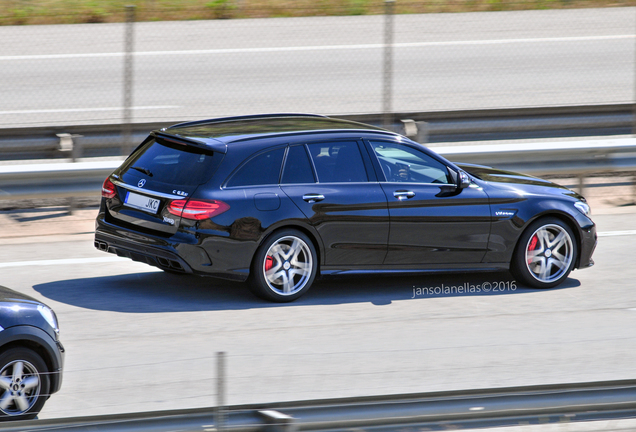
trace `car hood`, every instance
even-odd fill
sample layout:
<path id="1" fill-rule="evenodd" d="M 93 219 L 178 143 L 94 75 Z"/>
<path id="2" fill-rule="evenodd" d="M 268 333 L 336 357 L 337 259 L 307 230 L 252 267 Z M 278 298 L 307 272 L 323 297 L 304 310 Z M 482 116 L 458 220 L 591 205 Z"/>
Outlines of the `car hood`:
<path id="1" fill-rule="evenodd" d="M 548 180 L 543 179 L 525 174 L 480 165 L 466 164 L 459 163 L 458 166 L 470 174 L 493 185 L 499 186 L 503 188 L 508 188 L 535 194 L 567 196 L 577 200 L 585 200 L 582 196 L 571 190 Z"/>
<path id="2" fill-rule="evenodd" d="M 36 308 L 40 305 L 44 304 L 27 295 L 17 292 L 5 287 L 0 286 L 0 326 L 6 328 L 17 325 L 34 325 L 42 328 L 46 325 L 44 320 Z"/>

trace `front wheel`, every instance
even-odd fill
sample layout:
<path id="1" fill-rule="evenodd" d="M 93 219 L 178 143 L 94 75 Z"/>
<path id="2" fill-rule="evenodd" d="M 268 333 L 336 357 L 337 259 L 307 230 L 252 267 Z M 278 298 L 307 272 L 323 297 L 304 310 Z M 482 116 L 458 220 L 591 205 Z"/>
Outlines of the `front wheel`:
<path id="1" fill-rule="evenodd" d="M 249 284 L 251 289 L 254 294 L 267 300 L 278 302 L 290 302 L 300 297 L 311 287 L 317 271 L 317 255 L 312 242 L 307 236 L 297 230 L 287 229 L 276 232 L 271 236 L 260 246 L 255 255 L 252 266 Z"/>
<path id="2" fill-rule="evenodd" d="M 41 357 L 32 350 L 18 347 L 10 349 L 0 355 L 0 418 L 7 419 L 30 419 L 35 417 L 42 408 L 49 395 L 49 379 L 46 365 Z"/>
<path id="3" fill-rule="evenodd" d="M 551 218 L 543 218 L 532 223 L 521 236 L 517 244 L 511 267 L 512 272 L 521 282 L 536 288 L 552 288 L 565 280 L 573 269 L 577 255 L 577 246 L 575 237 L 571 229 L 562 220 Z"/>

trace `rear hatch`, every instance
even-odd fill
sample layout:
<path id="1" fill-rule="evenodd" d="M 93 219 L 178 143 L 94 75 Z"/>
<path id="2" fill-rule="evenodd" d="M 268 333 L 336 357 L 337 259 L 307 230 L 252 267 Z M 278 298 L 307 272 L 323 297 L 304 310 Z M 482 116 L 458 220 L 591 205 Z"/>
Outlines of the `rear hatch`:
<path id="1" fill-rule="evenodd" d="M 111 223 L 126 225 L 140 230 L 160 234 L 170 235 L 177 232 L 181 220 L 179 210 L 200 185 L 208 182 L 224 157 L 223 153 L 215 152 L 203 145 L 179 139 L 151 136 L 109 177 L 116 192 L 113 197 L 106 199 L 107 217 Z"/>

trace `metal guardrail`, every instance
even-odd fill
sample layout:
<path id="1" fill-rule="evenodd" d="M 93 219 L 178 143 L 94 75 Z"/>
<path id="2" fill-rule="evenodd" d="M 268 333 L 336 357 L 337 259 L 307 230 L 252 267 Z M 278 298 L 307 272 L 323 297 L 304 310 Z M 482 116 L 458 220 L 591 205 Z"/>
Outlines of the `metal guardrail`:
<path id="1" fill-rule="evenodd" d="M 502 144 L 496 145 L 432 147 L 437 152 L 453 161 L 495 166 L 499 168 L 539 175 L 552 174 L 572 175 L 581 177 L 593 172 L 636 171 L 636 139 L 626 139 L 520 144 Z M 121 164 L 121 160 L 101 162 L 52 163 L 13 165 L 0 165 L 0 200 L 8 200 L 71 197 L 99 196 L 99 190 L 105 178 L 117 167 Z"/>
<path id="2" fill-rule="evenodd" d="M 183 432 L 216 431 L 250 432 L 265 431 L 329 431 L 354 430 L 393 431 L 399 429 L 452 429 L 555 422 L 565 422 L 636 417 L 636 380 L 603 382 L 428 393 L 275 403 L 229 407 L 224 409 L 222 425 L 216 421 L 214 408 L 46 420 L 37 420 L 0 424 L 0 432 L 32 431 L 156 432 L 179 431 Z"/>
<path id="3" fill-rule="evenodd" d="M 560 136 L 599 136 L 631 133 L 634 120 L 634 104 L 609 105 L 551 107 L 438 112 L 392 113 L 392 130 L 404 132 L 403 120 L 411 120 L 419 125 L 416 140 L 432 144 L 442 142 L 555 137 Z M 73 158 L 122 155 L 125 147 L 121 124 L 106 125 L 38 127 L 34 128 L 0 129 L 0 160 L 48 159 L 53 158 Z M 131 142 L 141 142 L 150 131 L 180 122 L 176 120 L 159 123 L 138 123 L 130 125 Z M 337 116 L 341 118 L 381 126 L 386 120 L 383 114 Z"/>
<path id="4" fill-rule="evenodd" d="M 452 161 L 494 166 L 503 169 L 537 175 L 555 174 L 564 175 L 583 176 L 593 173 L 624 171 L 636 171 L 636 139 L 630 138 L 621 139 L 593 140 L 570 142 L 548 142 L 524 144 L 503 144 L 468 146 L 430 147 L 435 151 Z"/>
<path id="5" fill-rule="evenodd" d="M 66 163 L 49 163 L 18 165 L 10 165 L 0 166 L 0 200 L 38 199 L 47 198 L 74 198 L 92 196 L 98 197 L 101 186 L 106 177 L 117 167 L 121 164 L 121 160 L 113 161 Z"/>

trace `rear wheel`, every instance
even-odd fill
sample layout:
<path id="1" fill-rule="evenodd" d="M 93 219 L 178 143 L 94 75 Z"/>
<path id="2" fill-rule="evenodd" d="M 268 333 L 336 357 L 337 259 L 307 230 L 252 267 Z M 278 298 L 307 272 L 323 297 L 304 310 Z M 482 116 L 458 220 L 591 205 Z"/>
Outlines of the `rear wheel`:
<path id="1" fill-rule="evenodd" d="M 552 288 L 565 280 L 573 269 L 577 254 L 577 246 L 575 237 L 571 229 L 561 220 L 551 217 L 541 219 L 532 223 L 520 238 L 517 244 L 511 268 L 512 273 L 523 283 L 536 288 Z"/>
<path id="2" fill-rule="evenodd" d="M 35 417 L 39 412 L 48 398 L 50 385 L 46 365 L 41 357 L 32 350 L 25 348 L 11 348 L 0 355 L 0 417 L 14 419 L 30 419 Z"/>
<path id="3" fill-rule="evenodd" d="M 278 302 L 287 302 L 295 300 L 304 294 L 310 287 L 315 277 L 317 269 L 317 258 L 315 249 L 310 239 L 301 232 L 290 229 L 285 229 L 275 233 L 263 243 L 257 251 L 252 266 L 250 278 L 250 288 L 255 295 L 268 300 Z"/>

